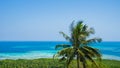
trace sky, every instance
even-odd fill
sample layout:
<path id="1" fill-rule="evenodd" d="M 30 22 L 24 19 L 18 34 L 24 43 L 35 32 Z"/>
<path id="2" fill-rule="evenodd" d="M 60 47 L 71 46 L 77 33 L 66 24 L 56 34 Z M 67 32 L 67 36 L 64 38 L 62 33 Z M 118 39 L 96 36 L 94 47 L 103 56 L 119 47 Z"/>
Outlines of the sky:
<path id="1" fill-rule="evenodd" d="M 64 41 L 65 39 L 58 33 L 61 31 L 62 31 L 69 35 L 69 27 L 72 21 L 75 20 L 75 22 L 80 21 L 82 21 L 90 27 L 92 27 L 94 28 L 96 33 L 94 36 L 95 37 L 100 37 L 104 40 L 102 41 L 120 41 L 120 29 L 119 31 L 120 25 L 120 0 L 0 0 L 0 41 Z"/>

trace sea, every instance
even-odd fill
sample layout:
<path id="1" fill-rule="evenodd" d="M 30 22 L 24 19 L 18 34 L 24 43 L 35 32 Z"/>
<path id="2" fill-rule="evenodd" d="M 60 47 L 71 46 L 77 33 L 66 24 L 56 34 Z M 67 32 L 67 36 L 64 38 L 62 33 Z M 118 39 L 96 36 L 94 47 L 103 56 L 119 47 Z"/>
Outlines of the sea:
<path id="1" fill-rule="evenodd" d="M 0 60 L 9 59 L 31 59 L 46 58 L 53 58 L 53 55 L 57 53 L 60 50 L 55 50 L 55 46 L 59 44 L 70 44 L 69 42 L 61 41 L 0 41 Z M 96 43 L 88 45 L 91 46 L 95 48 L 98 48 L 100 51 L 102 55 L 103 60 L 104 59 L 119 60 L 120 60 L 120 42 L 103 42 L 99 43 Z"/>

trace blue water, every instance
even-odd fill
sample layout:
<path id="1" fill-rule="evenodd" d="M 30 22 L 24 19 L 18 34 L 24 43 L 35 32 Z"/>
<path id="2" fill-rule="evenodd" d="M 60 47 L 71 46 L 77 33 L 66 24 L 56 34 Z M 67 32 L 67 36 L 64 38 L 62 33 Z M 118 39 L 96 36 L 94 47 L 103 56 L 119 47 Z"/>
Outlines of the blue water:
<path id="1" fill-rule="evenodd" d="M 30 42 L 0 42 L 0 59 L 30 59 L 45 58 L 52 58 L 53 56 L 57 51 L 55 50 L 55 46 L 58 44 L 70 44 L 67 42 L 60 42 L 52 41 L 50 42 L 46 41 L 42 42 L 44 41 L 39 42 L 35 41 L 37 42 L 28 41 Z M 120 60 L 120 42 L 101 42 L 103 43 L 92 44 L 93 47 L 100 49 L 101 53 L 103 54 L 103 58 L 106 59 L 111 59 Z"/>

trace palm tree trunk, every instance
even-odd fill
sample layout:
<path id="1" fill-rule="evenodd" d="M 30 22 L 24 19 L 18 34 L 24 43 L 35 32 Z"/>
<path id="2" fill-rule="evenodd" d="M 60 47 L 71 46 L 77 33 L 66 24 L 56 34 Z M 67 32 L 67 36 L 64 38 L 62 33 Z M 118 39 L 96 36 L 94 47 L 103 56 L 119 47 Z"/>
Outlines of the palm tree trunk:
<path id="1" fill-rule="evenodd" d="M 78 55 L 77 56 L 77 68 L 80 68 L 80 59 Z"/>
<path id="2" fill-rule="evenodd" d="M 85 62 L 83 62 L 83 68 L 86 68 Z"/>

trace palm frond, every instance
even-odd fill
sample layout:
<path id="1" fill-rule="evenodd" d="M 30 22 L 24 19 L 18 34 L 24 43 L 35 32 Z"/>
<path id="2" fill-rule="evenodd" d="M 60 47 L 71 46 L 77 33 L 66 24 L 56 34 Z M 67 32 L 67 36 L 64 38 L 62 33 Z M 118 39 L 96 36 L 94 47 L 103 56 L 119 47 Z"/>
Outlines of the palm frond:
<path id="1" fill-rule="evenodd" d="M 70 32 L 72 33 L 74 29 L 74 22 L 73 20 L 70 26 Z"/>
<path id="2" fill-rule="evenodd" d="M 98 49 L 87 46 L 84 46 L 84 48 L 88 48 L 87 49 L 92 51 L 96 57 L 97 58 L 100 60 L 101 60 L 101 56 L 103 55 L 101 55 L 99 50 Z"/>
<path id="3" fill-rule="evenodd" d="M 92 57 L 92 55 L 91 57 L 88 53 L 86 56 L 86 57 L 89 61 L 93 63 L 97 68 L 99 68 L 99 67 Z"/>
<path id="4" fill-rule="evenodd" d="M 78 21 L 76 27 L 77 28 L 81 29 L 83 26 L 83 21 Z"/>
<path id="5" fill-rule="evenodd" d="M 61 50 L 58 52 L 59 56 L 64 56 L 69 57 L 71 53 L 71 50 L 72 52 L 73 48 L 68 47 L 70 48 L 65 48 Z"/>
<path id="6" fill-rule="evenodd" d="M 87 32 L 90 34 L 94 34 L 95 32 L 94 28 L 89 28 L 88 30 L 87 28 Z"/>
<path id="7" fill-rule="evenodd" d="M 82 29 L 82 31 L 86 31 L 88 28 L 87 24 L 86 26 L 85 24 Z"/>
<path id="8" fill-rule="evenodd" d="M 56 45 L 55 49 L 66 48 L 71 47 L 71 45 L 63 44 L 61 45 Z"/>
<path id="9" fill-rule="evenodd" d="M 81 50 L 82 50 L 84 54 L 89 54 L 93 57 L 95 57 L 94 51 L 93 53 L 91 50 L 84 47 L 82 47 Z"/>
<path id="10" fill-rule="evenodd" d="M 72 40 L 68 35 L 63 32 L 58 32 L 61 34 L 62 34 L 65 39 L 69 41 L 73 41 Z"/>
<path id="11" fill-rule="evenodd" d="M 67 57 L 63 56 L 59 59 L 60 62 L 66 60 L 66 58 Z"/>
<path id="12" fill-rule="evenodd" d="M 89 45 L 89 43 L 94 43 L 101 42 L 103 40 L 100 38 L 92 38 L 94 39 L 90 39 L 86 41 Z"/>
<path id="13" fill-rule="evenodd" d="M 67 60 L 67 68 L 71 62 L 74 58 L 75 57 L 75 53 L 74 49 L 72 49 L 70 55 Z"/>
<path id="14" fill-rule="evenodd" d="M 85 57 L 85 54 L 80 50 L 82 49 L 78 49 L 77 52 L 80 56 Z"/>

